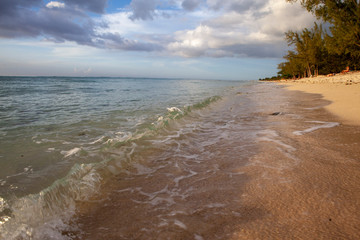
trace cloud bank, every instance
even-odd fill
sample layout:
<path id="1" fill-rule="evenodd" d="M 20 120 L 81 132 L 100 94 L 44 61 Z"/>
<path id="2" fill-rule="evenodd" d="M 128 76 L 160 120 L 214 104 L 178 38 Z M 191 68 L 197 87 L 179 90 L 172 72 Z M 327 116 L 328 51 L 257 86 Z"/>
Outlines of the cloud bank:
<path id="1" fill-rule="evenodd" d="M 290 29 L 297 30 L 311 25 L 316 20 L 298 5 L 288 3 L 284 0 L 132 0 L 129 5 L 123 7 L 117 12 L 107 13 L 108 0 L 73 0 L 51 1 L 45 3 L 41 0 L 1 0 L 0 5 L 0 38 L 38 38 L 59 43 L 66 42 L 74 42 L 78 44 L 107 49 L 117 49 L 125 51 L 135 51 L 154 52 L 164 55 L 173 55 L 190 58 L 207 57 L 217 58 L 222 57 L 251 57 L 255 58 L 274 57 L 281 57 L 284 53 L 285 46 L 283 33 Z"/>

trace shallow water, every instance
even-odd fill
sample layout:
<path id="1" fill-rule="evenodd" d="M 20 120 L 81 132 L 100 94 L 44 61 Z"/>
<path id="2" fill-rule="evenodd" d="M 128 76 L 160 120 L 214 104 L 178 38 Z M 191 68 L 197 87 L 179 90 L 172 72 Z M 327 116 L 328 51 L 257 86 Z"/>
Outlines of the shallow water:
<path id="1" fill-rule="evenodd" d="M 203 110 L 195 112 L 175 123 L 164 133 L 147 141 L 147 148 L 132 154 L 132 159 L 136 163 L 104 184 L 100 194 L 89 201 L 78 205 L 78 214 L 73 223 L 78 229 L 66 233 L 76 239 L 264 239 L 356 239 L 360 236 L 359 225 L 360 221 L 358 200 L 360 196 L 357 185 L 360 181 L 360 152 L 358 146 L 360 142 L 360 128 L 350 126 L 343 126 L 332 116 L 323 109 L 314 107 L 328 104 L 318 95 L 310 95 L 285 91 L 281 87 L 270 84 L 259 84 L 235 90 L 226 97 Z"/>
<path id="2" fill-rule="evenodd" d="M 161 134 L 153 138 L 146 140 L 145 148 L 132 153 L 132 162 L 137 163 L 130 166 L 129 171 L 121 173 L 109 181 L 105 186 L 100 197 L 93 199 L 96 204 L 86 203 L 82 204 L 77 224 L 86 228 L 78 231 L 81 239 L 96 239 L 101 236 L 111 239 L 202 239 L 216 238 L 225 239 L 231 233 L 232 227 L 229 223 L 234 222 L 241 215 L 245 213 L 240 198 L 244 186 L 249 176 L 239 169 L 248 163 L 250 157 L 257 153 L 257 136 L 264 128 L 268 114 L 265 109 L 259 109 L 250 98 L 258 93 L 256 88 L 250 86 L 241 88 L 242 92 L 238 89 L 205 109 L 195 111 L 178 121 L 174 122 Z"/>
<path id="3" fill-rule="evenodd" d="M 12 190 L 16 197 L 3 198 L 0 206 L 3 213 L 1 231 L 3 239 L 247 239 L 332 239 L 337 238 L 356 239 L 360 236 L 358 227 L 360 222 L 358 205 L 360 176 L 359 128 L 340 124 L 337 119 L 321 107 L 329 104 L 318 95 L 289 92 L 274 84 L 192 81 L 175 80 L 171 86 L 187 86 L 189 95 L 177 94 L 175 90 L 166 91 L 177 97 L 167 102 L 162 98 L 149 102 L 151 113 L 136 115 L 141 122 L 128 121 L 124 123 L 119 120 L 124 112 L 112 110 L 100 117 L 94 114 L 94 121 L 81 121 L 60 127 L 66 126 L 64 133 L 49 133 L 52 138 L 36 137 L 32 142 L 60 158 L 38 172 L 32 165 L 21 170 L 18 178 L 34 183 L 39 172 L 47 175 L 41 179 L 52 184 L 38 187 L 40 193 L 32 189 L 25 193 L 16 188 Z M 4 177 L 4 186 L 11 190 L 8 178 Z M 43 139 L 58 139 L 55 146 L 53 141 Z"/>
<path id="4" fill-rule="evenodd" d="M 35 236 L 44 230 L 42 225 L 50 221 L 55 228 L 59 225 L 65 224 L 67 218 L 74 213 L 75 201 L 85 200 L 97 191 L 102 182 L 123 168 L 123 165 L 132 164 L 130 156 L 137 149 L 145 148 L 146 142 L 140 139 L 163 134 L 170 122 L 181 118 L 194 110 L 205 108 L 213 102 L 217 101 L 235 86 L 242 86 L 244 82 L 166 79 L 93 78 L 39 77 L 0 77 L 0 84 L 0 192 L 1 232 L 10 238 L 18 235 Z"/>

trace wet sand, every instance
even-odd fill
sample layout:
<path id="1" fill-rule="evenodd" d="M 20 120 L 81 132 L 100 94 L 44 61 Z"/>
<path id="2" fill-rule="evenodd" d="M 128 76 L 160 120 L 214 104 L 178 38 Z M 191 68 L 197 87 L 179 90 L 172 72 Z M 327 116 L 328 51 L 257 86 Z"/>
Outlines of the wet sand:
<path id="1" fill-rule="evenodd" d="M 148 140 L 148 144 L 141 151 L 133 153 L 132 162 L 127 169 L 106 183 L 101 193 L 89 202 L 78 204 L 79 213 L 73 224 L 79 227 L 78 231 L 66 233 L 70 235 L 75 234 L 77 239 L 278 239 L 360 239 L 360 127 L 343 124 L 340 118 L 328 112 L 324 107 L 330 103 L 319 95 L 286 90 L 282 86 L 266 83 L 254 86 L 241 93 L 235 91 L 230 98 L 215 104 L 207 110 L 199 112 L 180 121 L 160 137 Z"/>
<path id="2" fill-rule="evenodd" d="M 323 108 L 316 107 L 328 104 L 320 95 L 287 92 L 290 101 L 288 110 L 293 114 L 303 116 L 298 119 L 294 119 L 286 114 L 279 116 L 284 124 L 273 129 L 280 135 L 274 138 L 281 141 L 277 149 L 270 145 L 262 144 L 260 153 L 250 160 L 250 165 L 248 171 L 251 179 L 245 188 L 245 192 L 250 193 L 244 200 L 257 206 L 263 206 L 268 214 L 257 220 L 240 227 L 233 239 L 359 239 L 360 235 L 360 207 L 359 203 L 360 195 L 360 131 L 359 127 L 341 124 L 340 120 L 330 114 Z M 323 128 L 308 133 L 305 131 L 317 125 L 326 127 L 329 122 L 340 122 L 338 126 L 331 128 Z M 294 135 L 299 129 L 303 129 L 303 135 Z M 323 121 L 323 123 L 311 121 Z"/>

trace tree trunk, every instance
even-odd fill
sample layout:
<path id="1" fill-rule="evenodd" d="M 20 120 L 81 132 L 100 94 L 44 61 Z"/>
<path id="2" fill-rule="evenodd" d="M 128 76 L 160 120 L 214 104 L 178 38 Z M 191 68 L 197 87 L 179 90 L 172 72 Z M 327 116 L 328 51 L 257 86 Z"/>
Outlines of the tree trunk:
<path id="1" fill-rule="evenodd" d="M 309 63 L 307 65 L 307 72 L 308 76 L 306 77 L 311 77 L 311 71 Z"/>

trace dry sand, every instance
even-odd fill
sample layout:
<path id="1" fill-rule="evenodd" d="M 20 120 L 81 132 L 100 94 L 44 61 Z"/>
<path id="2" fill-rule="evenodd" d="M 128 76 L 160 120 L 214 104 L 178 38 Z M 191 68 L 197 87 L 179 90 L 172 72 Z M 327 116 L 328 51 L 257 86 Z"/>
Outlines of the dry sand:
<path id="1" fill-rule="evenodd" d="M 315 93 L 320 94 L 327 100 L 331 101 L 331 104 L 326 107 L 329 111 L 341 118 L 343 123 L 353 125 L 360 125 L 360 72 L 352 72 L 354 73 L 340 74 L 329 77 L 321 76 L 313 78 L 306 78 L 293 81 L 281 82 L 287 85 L 287 89 L 301 91 L 309 93 Z"/>

